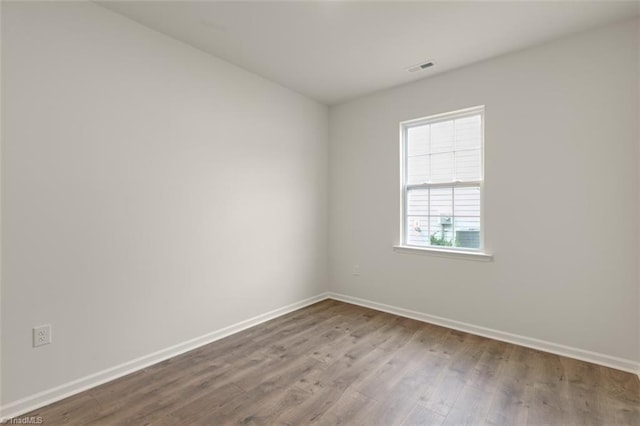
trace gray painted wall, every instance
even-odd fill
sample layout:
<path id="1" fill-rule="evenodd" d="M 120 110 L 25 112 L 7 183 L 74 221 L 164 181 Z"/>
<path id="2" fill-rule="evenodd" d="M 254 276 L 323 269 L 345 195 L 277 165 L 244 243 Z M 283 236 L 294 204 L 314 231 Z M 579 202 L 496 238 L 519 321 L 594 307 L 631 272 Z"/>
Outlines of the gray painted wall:
<path id="1" fill-rule="evenodd" d="M 591 31 L 357 99 L 330 109 L 330 282 L 336 292 L 471 324 L 631 360 L 638 360 L 638 188 L 638 26 L 634 20 Z M 489 263 L 395 252 L 391 248 L 399 242 L 400 212 L 398 122 L 485 104 L 485 242 L 495 261 Z M 353 275 L 354 265 L 360 265 L 360 276 Z"/>
<path id="2" fill-rule="evenodd" d="M 91 3 L 42 3 L 2 4 L 2 246 L 2 343 L 3 403 L 7 403 L 320 293 L 326 287 L 327 183 L 327 107 L 291 91 L 153 31 Z M 31 327 L 42 324 L 53 325 L 53 344 L 36 349 L 31 348 Z"/>

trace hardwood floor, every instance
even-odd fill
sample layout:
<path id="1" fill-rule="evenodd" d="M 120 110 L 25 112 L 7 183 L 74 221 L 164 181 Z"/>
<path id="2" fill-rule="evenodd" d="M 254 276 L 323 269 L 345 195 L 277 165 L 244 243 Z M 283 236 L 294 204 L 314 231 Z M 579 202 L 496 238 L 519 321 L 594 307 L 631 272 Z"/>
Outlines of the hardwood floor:
<path id="1" fill-rule="evenodd" d="M 360 425 L 454 425 L 469 424 L 532 425 L 553 424 L 640 425 L 640 383 L 636 375 L 424 323 L 336 301 L 328 300 L 297 311 L 40 409 L 24 416 L 42 416 L 45 424 L 88 425 L 192 425 L 256 424 L 325 425 L 349 424 Z"/>

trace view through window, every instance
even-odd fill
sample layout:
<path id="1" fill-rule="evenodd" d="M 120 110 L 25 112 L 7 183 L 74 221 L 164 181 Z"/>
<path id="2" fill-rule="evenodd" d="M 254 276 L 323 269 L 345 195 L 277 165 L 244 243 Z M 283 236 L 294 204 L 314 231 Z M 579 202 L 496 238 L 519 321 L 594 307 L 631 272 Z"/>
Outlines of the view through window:
<path id="1" fill-rule="evenodd" d="M 471 250 L 481 250 L 483 244 L 482 223 L 483 143 L 484 107 L 477 107 L 471 109 L 429 117 L 402 123 L 403 177 L 403 245 Z"/>

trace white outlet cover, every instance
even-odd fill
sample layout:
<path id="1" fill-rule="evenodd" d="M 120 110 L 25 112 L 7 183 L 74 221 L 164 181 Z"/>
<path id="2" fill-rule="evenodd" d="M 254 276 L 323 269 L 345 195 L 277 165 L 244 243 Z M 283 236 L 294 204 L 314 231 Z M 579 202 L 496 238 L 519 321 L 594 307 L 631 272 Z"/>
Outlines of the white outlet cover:
<path id="1" fill-rule="evenodd" d="M 51 325 L 44 325 L 38 326 L 33 328 L 33 347 L 37 347 L 49 344 L 51 343 Z"/>

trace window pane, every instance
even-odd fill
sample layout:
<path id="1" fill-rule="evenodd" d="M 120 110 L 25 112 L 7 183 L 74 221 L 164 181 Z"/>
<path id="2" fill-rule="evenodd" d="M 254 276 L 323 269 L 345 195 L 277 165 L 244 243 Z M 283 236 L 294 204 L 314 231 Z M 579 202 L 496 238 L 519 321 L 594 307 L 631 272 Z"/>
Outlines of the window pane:
<path id="1" fill-rule="evenodd" d="M 476 150 L 456 151 L 455 165 L 456 169 L 456 179 L 460 181 L 468 181 L 481 179 L 481 151 L 477 148 Z"/>
<path id="2" fill-rule="evenodd" d="M 430 191 L 430 215 L 436 217 L 448 217 L 452 216 L 453 198 L 452 192 L 452 188 L 432 188 Z"/>
<path id="3" fill-rule="evenodd" d="M 455 230 L 455 244 L 457 247 L 470 248 L 480 248 L 480 217 L 462 217 L 456 216 L 454 220 Z"/>
<path id="4" fill-rule="evenodd" d="M 410 216 L 426 216 L 430 213 L 428 212 L 429 194 L 429 189 L 413 189 L 407 191 L 407 214 Z"/>
<path id="5" fill-rule="evenodd" d="M 442 215 L 444 216 L 434 216 L 430 218 L 430 237 L 429 239 L 430 245 L 435 246 L 450 247 L 453 245 L 454 237 L 452 224 L 453 222 L 451 216 Z"/>
<path id="6" fill-rule="evenodd" d="M 431 182 L 452 182 L 454 177 L 454 155 L 452 151 L 448 153 L 436 154 L 431 155 Z"/>
<path id="7" fill-rule="evenodd" d="M 404 143 L 405 153 L 404 157 L 406 202 L 404 211 L 406 228 L 404 238 L 404 242 L 411 245 L 437 247 L 457 247 L 471 249 L 480 249 L 481 195 L 480 182 L 482 178 L 482 133 L 483 119 L 481 109 L 477 109 L 469 115 L 463 117 L 458 113 L 453 113 L 448 117 L 439 116 L 434 119 L 428 117 L 414 125 L 406 125 L 404 133 L 406 139 Z M 409 190 L 407 185 L 417 186 Z"/>
<path id="8" fill-rule="evenodd" d="M 480 217 L 480 187 L 458 187 L 454 189 L 454 211 L 456 218 L 456 224 L 458 216 L 471 216 Z"/>
<path id="9" fill-rule="evenodd" d="M 427 217 L 419 217 L 409 216 L 407 219 L 407 244 L 414 245 L 425 246 L 429 244 L 428 219 Z"/>
<path id="10" fill-rule="evenodd" d="M 411 127 L 407 129 L 407 155 L 410 157 L 420 155 L 424 155 L 428 154 L 428 125 L 421 126 Z"/>
<path id="11" fill-rule="evenodd" d="M 427 155 L 411 157 L 407 158 L 407 184 L 418 184 L 427 182 L 429 179 L 429 156 Z"/>
<path id="12" fill-rule="evenodd" d="M 456 150 L 475 148 L 480 148 L 481 144 L 481 115 L 476 115 L 474 116 L 461 118 L 455 120 L 455 128 Z"/>
<path id="13" fill-rule="evenodd" d="M 449 152 L 454 150 L 454 120 L 449 121 L 439 122 L 431 125 L 431 146 L 430 153 Z"/>

